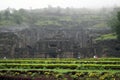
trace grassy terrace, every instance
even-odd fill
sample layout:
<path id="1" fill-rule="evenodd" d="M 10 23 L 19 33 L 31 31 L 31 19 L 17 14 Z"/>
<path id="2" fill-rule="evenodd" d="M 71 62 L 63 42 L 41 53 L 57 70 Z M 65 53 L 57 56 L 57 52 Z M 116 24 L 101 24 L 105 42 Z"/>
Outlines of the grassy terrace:
<path id="1" fill-rule="evenodd" d="M 0 78 L 10 80 L 7 78 L 18 80 L 19 77 L 23 77 L 23 80 L 29 79 L 33 80 L 38 78 L 38 80 L 40 80 L 44 78 L 46 80 L 51 80 L 55 80 L 60 78 L 60 80 L 65 80 L 63 79 L 72 80 L 77 80 L 89 78 L 91 80 L 94 78 L 95 80 L 100 79 L 114 80 L 115 79 L 117 80 L 119 78 L 120 80 L 120 58 L 104 58 L 92 59 L 94 58 L 88 59 L 82 59 L 66 58 L 67 59 L 61 58 L 63 59 L 55 58 L 50 58 L 46 59 L 42 58 L 38 59 L 39 58 L 36 58 L 32 59 L 0 59 Z M 52 76 L 52 78 L 50 79 L 50 76 Z M 107 79 L 110 78 L 112 79 Z"/>
<path id="2" fill-rule="evenodd" d="M 95 39 L 98 41 L 104 40 L 117 39 L 117 35 L 115 33 L 112 33 L 108 34 L 102 35 L 99 37 Z"/>

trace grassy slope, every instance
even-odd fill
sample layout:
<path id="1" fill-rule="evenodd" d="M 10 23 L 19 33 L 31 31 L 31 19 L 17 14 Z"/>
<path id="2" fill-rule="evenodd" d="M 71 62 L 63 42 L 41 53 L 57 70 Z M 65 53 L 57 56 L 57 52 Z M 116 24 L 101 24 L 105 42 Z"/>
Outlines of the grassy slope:
<path id="1" fill-rule="evenodd" d="M 96 38 L 95 40 L 97 41 L 108 40 L 113 39 L 117 39 L 117 35 L 114 33 L 111 33 L 102 35 L 101 36 Z"/>

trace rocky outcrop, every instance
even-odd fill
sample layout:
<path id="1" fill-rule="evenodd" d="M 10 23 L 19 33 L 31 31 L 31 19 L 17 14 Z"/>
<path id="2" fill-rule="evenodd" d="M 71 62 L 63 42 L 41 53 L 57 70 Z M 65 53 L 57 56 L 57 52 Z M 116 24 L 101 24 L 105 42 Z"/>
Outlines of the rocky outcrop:
<path id="1" fill-rule="evenodd" d="M 93 34 L 90 30 L 84 27 L 67 27 L 69 28 L 63 27 L 57 27 L 53 26 L 47 27 L 41 27 L 35 26 L 37 27 L 27 27 L 23 29 L 21 28 L 16 28 L 12 29 L 12 27 L 10 28 L 1 28 L 0 31 L 0 52 L 1 58 L 5 56 L 7 57 L 14 58 L 21 57 L 19 58 L 26 57 L 45 57 L 43 58 L 50 57 L 86 57 L 92 57 L 95 53 L 95 49 L 93 45 L 93 36 L 90 35 Z"/>
<path id="2" fill-rule="evenodd" d="M 96 48 L 96 55 L 100 56 L 101 57 L 120 57 L 120 41 L 119 40 L 111 39 L 112 40 L 107 40 L 99 41 L 95 44 L 94 45 Z"/>

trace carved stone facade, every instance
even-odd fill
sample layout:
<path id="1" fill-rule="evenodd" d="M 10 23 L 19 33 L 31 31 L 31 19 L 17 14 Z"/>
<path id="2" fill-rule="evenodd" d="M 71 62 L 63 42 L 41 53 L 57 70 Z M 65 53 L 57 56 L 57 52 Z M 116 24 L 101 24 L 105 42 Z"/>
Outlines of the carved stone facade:
<path id="1" fill-rule="evenodd" d="M 4 56 L 12 58 L 34 57 L 35 59 L 36 57 L 43 58 L 49 58 L 47 57 L 54 58 L 58 57 L 61 58 L 71 58 L 76 57 L 74 58 L 81 57 L 89 57 L 94 55 L 89 55 L 86 53 L 93 53 L 92 50 L 92 40 L 90 36 L 89 35 L 89 31 L 88 33 L 87 29 L 79 27 L 69 28 L 58 28 L 54 27 L 48 28 L 44 27 L 42 28 L 38 28 L 34 27 L 36 28 L 29 28 L 18 31 L 10 31 L 4 32 L 6 31 L 0 32 L 0 53 L 1 57 L 5 57 Z"/>

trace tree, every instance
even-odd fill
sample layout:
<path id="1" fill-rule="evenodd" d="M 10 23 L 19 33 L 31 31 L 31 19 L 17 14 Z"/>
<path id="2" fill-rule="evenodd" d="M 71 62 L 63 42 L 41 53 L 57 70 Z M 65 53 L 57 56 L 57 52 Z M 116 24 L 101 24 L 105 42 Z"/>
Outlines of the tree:
<path id="1" fill-rule="evenodd" d="M 11 9 L 7 8 L 4 13 L 5 19 L 6 20 L 10 20 L 10 14 L 11 16 L 10 11 L 10 10 Z"/>
<path id="2" fill-rule="evenodd" d="M 112 28 L 115 32 L 117 36 L 118 40 L 120 40 L 120 12 L 117 12 L 116 17 L 117 18 L 114 18 L 111 24 Z"/>
<path id="3" fill-rule="evenodd" d="M 12 15 L 14 23 L 19 24 L 21 24 L 23 21 L 21 14 L 17 11 L 14 11 L 13 15 Z"/>
<path id="4" fill-rule="evenodd" d="M 118 12 L 116 12 L 118 13 L 114 15 L 114 13 L 110 21 L 109 22 L 111 27 L 116 34 L 118 39 L 120 40 L 120 11 Z"/>
<path id="5" fill-rule="evenodd" d="M 2 19 L 2 14 L 0 12 L 0 22 Z"/>
<path id="6" fill-rule="evenodd" d="M 115 30 L 118 38 L 120 41 L 120 11 L 119 13 L 118 11 L 117 16 L 118 21 L 116 23 Z"/>

